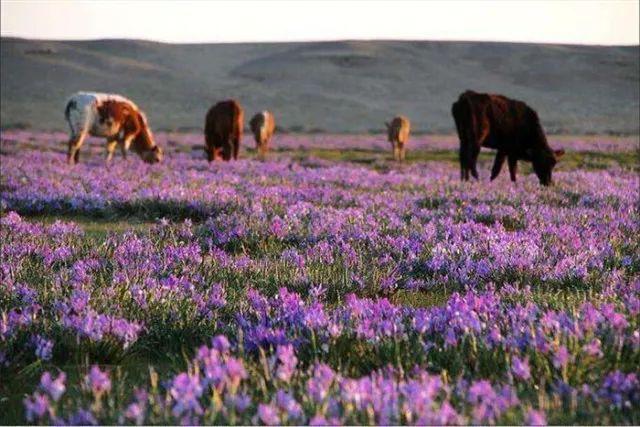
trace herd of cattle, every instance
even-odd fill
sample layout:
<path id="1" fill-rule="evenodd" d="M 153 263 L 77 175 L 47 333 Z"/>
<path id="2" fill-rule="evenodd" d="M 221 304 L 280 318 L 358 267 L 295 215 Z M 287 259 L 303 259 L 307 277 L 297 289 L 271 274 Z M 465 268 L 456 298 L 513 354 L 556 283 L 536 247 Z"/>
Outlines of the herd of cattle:
<path id="1" fill-rule="evenodd" d="M 536 112 L 523 102 L 498 95 L 465 91 L 452 106 L 452 112 L 460 142 L 459 156 L 462 181 L 468 180 L 470 175 L 478 180 L 477 159 L 482 146 L 497 150 L 491 174 L 491 181 L 497 177 L 506 159 L 508 164 L 511 180 L 516 182 L 517 160 L 530 161 L 541 185 L 549 185 L 552 181 L 551 175 L 558 158 L 564 154 L 563 150 L 551 150 Z M 163 160 L 163 151 L 155 142 L 144 113 L 130 100 L 120 95 L 85 92 L 78 92 L 71 97 L 66 105 L 65 116 L 70 128 L 67 159 L 70 164 L 78 163 L 81 146 L 88 135 L 107 138 L 107 163 L 111 160 L 118 144 L 125 158 L 131 148 L 147 163 L 156 163 Z M 212 106 L 206 114 L 204 133 L 208 161 L 237 159 L 244 126 L 244 111 L 236 100 L 224 100 Z M 275 120 L 272 112 L 265 111 L 255 114 L 248 124 L 255 138 L 259 158 L 264 159 L 269 151 L 270 142 L 275 130 Z M 404 161 L 411 127 L 409 119 L 399 115 L 386 125 L 388 139 L 392 146 L 394 160 Z"/>

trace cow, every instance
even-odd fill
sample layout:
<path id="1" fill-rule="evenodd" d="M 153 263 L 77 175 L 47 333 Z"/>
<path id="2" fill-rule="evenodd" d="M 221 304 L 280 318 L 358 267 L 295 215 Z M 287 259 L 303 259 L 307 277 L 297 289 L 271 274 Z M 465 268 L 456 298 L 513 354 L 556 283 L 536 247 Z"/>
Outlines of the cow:
<path id="1" fill-rule="evenodd" d="M 220 159 L 227 161 L 232 159 L 237 160 L 242 136 L 244 119 L 244 111 L 236 100 L 231 99 L 223 101 L 217 103 L 208 110 L 205 120 L 205 137 L 207 157 L 209 162 Z"/>
<path id="2" fill-rule="evenodd" d="M 388 140 L 392 146 L 394 159 L 397 161 L 404 161 L 406 153 L 406 145 L 408 141 L 410 133 L 410 123 L 409 119 L 403 116 L 395 116 L 391 122 L 392 123 L 385 122 L 385 127 L 386 125 Z"/>
<path id="3" fill-rule="evenodd" d="M 131 147 L 146 163 L 157 163 L 163 160 L 163 151 L 155 142 L 144 113 L 130 100 L 120 95 L 89 92 L 77 92 L 68 99 L 65 110 L 65 117 L 70 129 L 67 159 L 68 163 L 72 165 L 78 162 L 81 146 L 88 135 L 99 137 L 105 137 L 107 141 L 107 164 L 111 161 L 117 145 L 120 144 L 124 158 Z"/>
<path id="4" fill-rule="evenodd" d="M 559 158 L 564 154 L 564 150 L 551 150 L 536 112 L 524 102 L 508 98 L 503 95 L 479 93 L 468 90 L 459 96 L 458 100 L 452 106 L 452 112 L 460 142 L 459 156 L 462 181 L 468 181 L 470 173 L 474 178 L 479 179 L 476 163 L 481 146 L 497 150 L 491 173 L 491 182 L 498 176 L 506 158 L 508 165 L 511 181 L 516 182 L 517 160 L 530 161 L 541 185 L 546 186 L 552 184 L 552 171 Z"/>
<path id="5" fill-rule="evenodd" d="M 262 112 L 255 114 L 249 123 L 250 128 L 255 138 L 259 159 L 264 160 L 269 149 L 269 143 L 275 131 L 275 122 L 273 114 L 266 110 Z"/>

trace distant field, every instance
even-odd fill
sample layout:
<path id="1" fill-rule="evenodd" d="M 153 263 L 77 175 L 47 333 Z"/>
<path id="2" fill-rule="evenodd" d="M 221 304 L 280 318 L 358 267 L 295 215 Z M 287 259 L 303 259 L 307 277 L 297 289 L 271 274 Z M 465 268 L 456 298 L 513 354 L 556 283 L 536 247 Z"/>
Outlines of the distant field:
<path id="1" fill-rule="evenodd" d="M 204 159 L 200 134 L 156 133 L 168 156 L 162 164 L 149 166 L 133 155 L 126 161 L 117 156 L 107 168 L 102 141 L 89 141 L 76 167 L 65 165 L 65 133 L 2 131 L 0 141 L 0 424 L 309 424 L 640 424 L 640 298 L 640 219 L 637 208 L 638 139 L 605 137 L 550 137 L 551 145 L 568 150 L 549 188 L 541 186 L 525 164 L 516 184 L 510 182 L 506 173 L 489 184 L 490 151 L 481 155 L 481 182 L 460 183 L 454 136 L 415 136 L 406 164 L 394 163 L 382 135 L 278 135 L 269 161 L 258 162 L 247 138 L 239 162 L 208 164 Z"/>

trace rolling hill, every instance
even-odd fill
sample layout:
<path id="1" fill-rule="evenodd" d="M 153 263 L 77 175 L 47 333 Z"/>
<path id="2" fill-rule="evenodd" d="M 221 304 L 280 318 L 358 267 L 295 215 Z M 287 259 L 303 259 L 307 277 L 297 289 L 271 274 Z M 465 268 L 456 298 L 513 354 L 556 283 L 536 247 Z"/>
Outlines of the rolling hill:
<path id="1" fill-rule="evenodd" d="M 3 127 L 24 126 L 48 130 L 66 130 L 63 111 L 67 97 L 76 90 L 91 90 L 122 93 L 136 101 L 147 113 L 153 128 L 159 130 L 201 129 L 208 106 L 218 100 L 232 96 L 240 100 L 248 116 L 265 108 L 274 110 L 280 128 L 289 131 L 347 133 L 382 131 L 384 120 L 397 113 L 408 115 L 417 131 L 432 133 L 451 133 L 455 131 L 449 108 L 459 93 L 466 89 L 496 92 L 524 100 L 538 111 L 546 129 L 553 133 L 638 133 L 640 63 L 637 46 L 615 47 L 463 42 L 389 41 L 353 41 L 298 43 L 206 44 L 167 44 L 135 40 L 45 41 L 1 38 L 1 106 L 0 123 Z"/>

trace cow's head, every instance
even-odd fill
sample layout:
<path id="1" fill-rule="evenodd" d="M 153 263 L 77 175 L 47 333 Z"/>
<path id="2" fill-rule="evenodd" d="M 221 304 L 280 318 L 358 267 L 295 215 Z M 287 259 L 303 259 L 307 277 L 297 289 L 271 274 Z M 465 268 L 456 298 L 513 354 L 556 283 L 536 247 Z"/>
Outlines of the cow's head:
<path id="1" fill-rule="evenodd" d="M 135 138 L 134 142 L 134 146 L 138 152 L 143 161 L 151 164 L 160 163 L 163 159 L 163 149 L 155 143 L 153 136 L 146 126 L 144 127 Z"/>
<path id="2" fill-rule="evenodd" d="M 158 145 L 154 145 L 153 147 L 149 149 L 144 151 L 140 154 L 143 161 L 152 164 L 158 163 L 162 162 L 164 156 L 162 148 Z"/>
<path id="3" fill-rule="evenodd" d="M 141 128 L 133 142 L 134 149 L 139 153 L 141 158 L 146 162 L 152 164 L 161 162 L 163 159 L 163 150 L 155 142 L 154 137 L 147 123 L 146 117 L 142 113 L 138 112 L 138 118 Z"/>
<path id="4" fill-rule="evenodd" d="M 557 163 L 558 159 L 564 155 L 564 150 L 555 150 L 553 151 L 543 151 L 536 153 L 531 153 L 533 168 L 541 184 L 545 186 L 552 184 L 552 171 Z"/>

